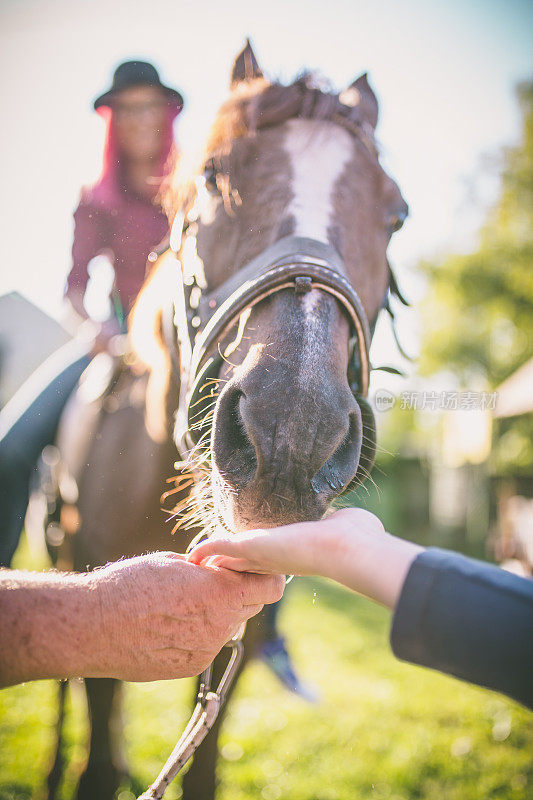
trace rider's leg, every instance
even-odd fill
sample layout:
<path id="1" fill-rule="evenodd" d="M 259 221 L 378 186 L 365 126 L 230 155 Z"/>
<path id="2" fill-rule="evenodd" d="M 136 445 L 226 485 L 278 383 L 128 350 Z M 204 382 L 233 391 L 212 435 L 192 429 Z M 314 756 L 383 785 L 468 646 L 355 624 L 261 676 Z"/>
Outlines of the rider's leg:
<path id="1" fill-rule="evenodd" d="M 278 630 L 278 616 L 283 599 L 273 604 L 266 605 L 261 613 L 262 617 L 262 626 L 264 638 L 258 652 L 259 657 L 277 677 L 286 688 L 311 702 L 315 702 L 320 698 L 316 687 L 301 680 L 295 668 L 284 638 Z"/>
<path id="2" fill-rule="evenodd" d="M 277 623 L 277 619 L 280 609 L 281 599 L 275 603 L 269 604 L 266 605 L 263 611 L 263 625 L 265 638 L 270 639 L 278 638 Z"/>
<path id="3" fill-rule="evenodd" d="M 24 522 L 28 501 L 30 479 L 43 448 L 54 440 L 63 407 L 89 361 L 86 344 L 73 339 L 52 355 L 32 375 L 0 412 L 0 566 L 9 566 L 17 546 Z"/>

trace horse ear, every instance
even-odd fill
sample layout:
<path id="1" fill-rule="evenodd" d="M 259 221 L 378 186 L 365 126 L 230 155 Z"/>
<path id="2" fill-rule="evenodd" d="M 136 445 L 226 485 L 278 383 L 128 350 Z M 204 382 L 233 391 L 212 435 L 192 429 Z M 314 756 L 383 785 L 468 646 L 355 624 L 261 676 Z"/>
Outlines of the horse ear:
<path id="1" fill-rule="evenodd" d="M 340 96 L 341 102 L 344 102 L 343 95 L 346 97 L 346 105 L 351 105 L 357 108 L 361 117 L 375 129 L 378 119 L 378 104 L 377 99 L 368 81 L 366 72 L 353 82 Z"/>
<path id="2" fill-rule="evenodd" d="M 244 47 L 241 52 L 237 55 L 233 65 L 230 82 L 230 88 L 234 88 L 239 82 L 248 81 L 263 77 L 263 73 L 258 63 L 248 38 Z"/>

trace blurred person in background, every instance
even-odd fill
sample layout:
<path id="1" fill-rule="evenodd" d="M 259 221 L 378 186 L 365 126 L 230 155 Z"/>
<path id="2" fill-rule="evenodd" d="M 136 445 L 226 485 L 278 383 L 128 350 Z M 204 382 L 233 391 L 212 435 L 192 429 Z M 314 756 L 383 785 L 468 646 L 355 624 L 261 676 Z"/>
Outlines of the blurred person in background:
<path id="1" fill-rule="evenodd" d="M 173 121 L 182 110 L 183 100 L 179 92 L 163 85 L 155 68 L 147 62 L 133 61 L 123 63 L 116 69 L 111 89 L 95 100 L 94 107 L 106 122 L 106 136 L 101 177 L 96 184 L 82 190 L 79 206 L 74 214 L 75 228 L 72 252 L 72 267 L 67 279 L 65 298 L 70 308 L 80 321 L 89 317 L 83 304 L 88 281 L 88 264 L 97 254 L 109 254 L 114 270 L 114 284 L 112 290 L 113 315 L 102 327 L 100 334 L 103 340 L 124 330 L 125 320 L 145 279 L 147 257 L 168 233 L 168 220 L 160 204 L 159 195 L 162 182 L 174 169 L 178 156 L 173 137 Z"/>
<path id="2" fill-rule="evenodd" d="M 101 176 L 96 183 L 82 190 L 79 204 L 74 214 L 75 225 L 72 252 L 72 267 L 67 279 L 65 298 L 69 314 L 78 330 L 88 318 L 84 300 L 89 278 L 88 264 L 95 257 L 105 253 L 113 264 L 112 315 L 102 325 L 92 324 L 89 339 L 79 335 L 55 353 L 32 375 L 0 413 L 0 566 L 10 566 L 24 523 L 28 502 L 30 480 L 43 448 L 54 441 L 61 413 L 69 396 L 94 354 L 105 349 L 112 336 L 126 331 L 126 318 L 144 281 L 148 256 L 168 233 L 168 221 L 159 201 L 159 188 L 174 167 L 178 156 L 173 137 L 173 122 L 184 106 L 180 92 L 161 83 L 158 73 L 152 64 L 140 61 L 128 61 L 119 65 L 115 71 L 111 88 L 95 100 L 94 108 L 106 122 L 106 135 Z"/>

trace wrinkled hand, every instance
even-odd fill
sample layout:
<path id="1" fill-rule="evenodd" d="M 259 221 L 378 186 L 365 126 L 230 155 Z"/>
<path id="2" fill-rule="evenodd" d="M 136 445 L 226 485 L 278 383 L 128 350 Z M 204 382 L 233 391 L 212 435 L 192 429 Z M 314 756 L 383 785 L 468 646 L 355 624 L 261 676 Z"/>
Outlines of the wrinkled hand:
<path id="1" fill-rule="evenodd" d="M 88 580 L 95 580 L 101 599 L 102 654 L 99 674 L 134 681 L 165 679 L 196 675 L 209 665 L 224 644 L 236 634 L 242 623 L 259 612 L 265 603 L 274 603 L 283 595 L 284 579 L 279 576 L 242 575 L 219 567 L 197 566 L 188 562 L 183 556 L 173 553 L 157 553 L 111 564 L 88 575 Z"/>
<path id="2" fill-rule="evenodd" d="M 292 524 L 267 530 L 253 531 L 211 539 L 197 546 L 189 556 L 190 563 L 199 564 L 210 563 L 233 570 L 301 575 L 318 575 L 330 578 L 389 607 L 394 607 L 409 565 L 422 548 L 394 537 L 386 532 L 380 520 L 370 512 L 355 507 L 338 511 L 319 521 Z"/>

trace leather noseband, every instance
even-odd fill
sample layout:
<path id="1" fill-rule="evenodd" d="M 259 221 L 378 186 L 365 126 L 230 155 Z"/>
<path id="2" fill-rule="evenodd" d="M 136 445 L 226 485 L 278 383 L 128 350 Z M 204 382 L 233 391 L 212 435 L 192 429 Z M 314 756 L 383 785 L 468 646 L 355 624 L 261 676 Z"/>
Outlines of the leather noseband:
<path id="1" fill-rule="evenodd" d="M 342 260 L 337 252 L 331 245 L 307 237 L 289 236 L 281 239 L 254 258 L 213 291 L 202 293 L 194 308 L 190 303 L 192 286 L 182 283 L 176 304 L 175 322 L 180 343 L 181 391 L 175 430 L 176 443 L 182 454 L 191 451 L 208 432 L 210 426 L 201 424 L 213 399 L 213 382 L 218 379 L 223 360 L 218 345 L 238 323 L 241 314 L 279 291 L 291 289 L 301 294 L 317 288 L 335 297 L 342 305 L 350 321 L 351 329 L 351 343 L 348 376 L 350 387 L 363 409 L 365 420 L 368 416 L 369 407 L 364 399 L 368 393 L 370 366 L 369 360 L 370 328 L 360 299 L 348 280 Z"/>

